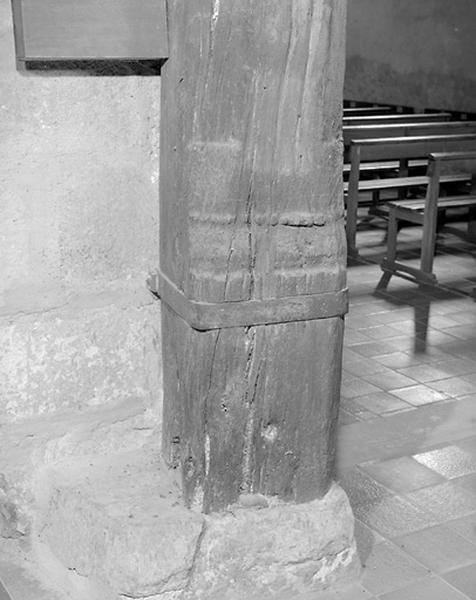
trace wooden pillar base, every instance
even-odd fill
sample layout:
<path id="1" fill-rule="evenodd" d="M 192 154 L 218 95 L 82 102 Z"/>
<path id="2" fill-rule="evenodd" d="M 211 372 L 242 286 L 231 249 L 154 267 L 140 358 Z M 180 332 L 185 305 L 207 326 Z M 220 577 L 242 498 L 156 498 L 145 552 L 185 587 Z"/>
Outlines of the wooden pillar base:
<path id="1" fill-rule="evenodd" d="M 175 400 L 165 403 L 163 446 L 164 456 L 169 465 L 182 468 L 184 493 L 188 505 L 207 512 L 224 509 L 244 493 L 258 493 L 296 502 L 305 502 L 324 495 L 332 482 L 341 365 L 343 318 L 336 318 L 244 328 L 234 328 L 201 332 L 192 328 L 165 305 L 163 311 L 164 377 L 164 395 Z"/>

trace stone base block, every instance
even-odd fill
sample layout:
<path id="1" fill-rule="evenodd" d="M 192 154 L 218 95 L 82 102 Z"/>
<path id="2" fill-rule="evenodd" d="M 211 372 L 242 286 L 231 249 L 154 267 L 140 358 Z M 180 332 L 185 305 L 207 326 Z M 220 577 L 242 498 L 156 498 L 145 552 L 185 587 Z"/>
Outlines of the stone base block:
<path id="1" fill-rule="evenodd" d="M 117 455 L 107 461 L 98 459 L 83 468 L 56 473 L 51 497 L 37 529 L 41 543 L 46 544 L 67 569 L 111 589 L 116 598 L 146 598 L 150 600 L 239 600 L 286 598 L 323 589 L 335 582 L 355 575 L 358 564 L 353 535 L 353 517 L 345 492 L 335 484 L 323 499 L 304 504 L 283 504 L 271 498 L 246 497 L 223 513 L 208 516 L 184 509 L 179 487 L 173 476 L 154 453 L 142 451 Z"/>
<path id="2" fill-rule="evenodd" d="M 142 401 L 135 398 L 130 398 L 120 403 L 100 409 L 93 408 L 79 413 L 70 411 L 50 416 L 44 416 L 2 426 L 2 451 L 0 455 L 0 537 L 16 538 L 28 534 L 30 523 L 36 512 L 36 497 L 44 486 L 44 476 L 50 467 L 60 463 L 82 460 L 86 462 L 92 456 L 111 456 L 140 448 L 153 436 L 155 440 L 160 436 L 158 415 Z M 49 495 L 49 486 L 45 492 Z"/>
<path id="3" fill-rule="evenodd" d="M 222 600 L 292 598 L 297 594 L 307 593 L 324 589 L 334 582 L 355 576 L 359 568 L 353 534 L 354 519 L 346 495 L 336 484 L 323 499 L 303 504 L 286 504 L 269 501 L 269 507 L 263 508 L 262 502 L 233 507 L 229 513 L 207 517 L 206 526 L 196 558 L 186 598 L 197 600 Z"/>
<path id="4" fill-rule="evenodd" d="M 90 461 L 85 465 L 54 472 L 52 479 L 53 491 L 44 514 L 37 526 L 40 544 L 45 542 L 66 568 L 112 589 L 118 597 L 149 598 L 159 594 L 181 591 L 186 588 L 196 549 L 204 524 L 202 516 L 191 512 L 181 506 L 178 482 L 152 451 L 142 451 L 118 454 L 113 459 Z"/>

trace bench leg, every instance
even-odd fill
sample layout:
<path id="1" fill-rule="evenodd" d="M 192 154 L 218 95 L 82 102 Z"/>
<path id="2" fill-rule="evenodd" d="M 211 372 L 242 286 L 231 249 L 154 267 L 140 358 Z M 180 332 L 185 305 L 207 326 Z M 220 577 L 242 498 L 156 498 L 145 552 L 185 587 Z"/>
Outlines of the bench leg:
<path id="1" fill-rule="evenodd" d="M 424 224 L 421 255 L 421 270 L 423 273 L 432 274 L 436 242 L 436 232 L 437 226 L 436 217 L 432 222 L 428 221 Z"/>
<path id="2" fill-rule="evenodd" d="M 387 248 L 386 261 L 389 266 L 394 266 L 396 258 L 397 246 L 398 222 L 394 211 L 390 209 L 388 224 L 387 241 Z"/>
<path id="3" fill-rule="evenodd" d="M 395 211 L 390 207 L 388 222 L 387 237 L 387 250 L 386 255 L 381 263 L 381 267 L 384 272 L 381 279 L 376 289 L 385 289 L 388 285 L 392 274 L 396 273 L 396 256 L 397 244 L 398 224 L 398 220 L 396 217 Z"/>
<path id="4" fill-rule="evenodd" d="M 353 197 L 349 194 L 347 198 L 346 223 L 347 251 L 349 256 L 354 257 L 358 257 L 358 253 L 356 245 L 357 220 L 358 198 Z"/>
<path id="5" fill-rule="evenodd" d="M 476 208 L 472 206 L 469 210 L 468 225 L 468 236 L 472 241 L 476 240 Z"/>

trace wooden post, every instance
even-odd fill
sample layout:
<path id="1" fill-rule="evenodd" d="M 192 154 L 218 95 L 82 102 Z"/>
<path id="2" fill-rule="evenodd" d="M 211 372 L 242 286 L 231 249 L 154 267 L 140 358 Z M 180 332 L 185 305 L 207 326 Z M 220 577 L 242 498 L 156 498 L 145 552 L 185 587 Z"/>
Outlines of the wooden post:
<path id="1" fill-rule="evenodd" d="M 346 251 L 343 218 L 341 119 L 344 63 L 345 0 L 168 0 L 170 58 L 162 70 L 160 217 L 161 243 L 161 271 L 158 284 L 163 306 L 164 403 L 163 452 L 170 466 L 181 470 L 186 505 L 207 512 L 223 509 L 244 494 L 272 495 L 284 500 L 303 502 L 323 496 L 332 482 L 341 366 L 343 315 L 346 309 L 345 276 Z"/>

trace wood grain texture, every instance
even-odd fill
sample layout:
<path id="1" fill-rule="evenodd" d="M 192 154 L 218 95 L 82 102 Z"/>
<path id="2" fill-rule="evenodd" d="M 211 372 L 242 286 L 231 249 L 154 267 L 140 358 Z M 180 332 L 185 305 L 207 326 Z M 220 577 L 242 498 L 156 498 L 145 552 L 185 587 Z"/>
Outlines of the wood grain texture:
<path id="1" fill-rule="evenodd" d="M 345 247 L 343 223 L 341 122 L 345 12 L 344 0 L 226 0 L 182 2 L 171 0 L 168 5 L 170 59 L 162 70 L 161 181 L 161 270 L 190 300 L 211 303 L 242 300 L 262 300 L 337 291 L 345 287 Z M 197 332 L 166 307 L 163 313 L 163 345 L 165 368 L 164 451 L 170 463 L 182 469 L 186 502 L 206 511 L 223 509 L 243 492 L 272 494 L 284 499 L 305 501 L 325 494 L 332 478 L 335 417 L 337 411 L 343 318 Z"/>

